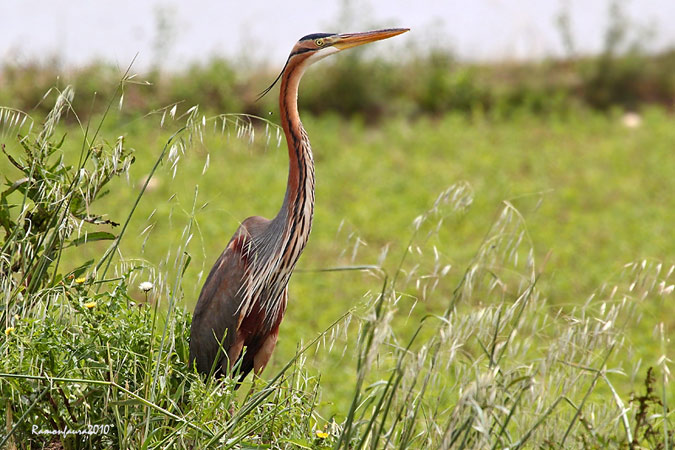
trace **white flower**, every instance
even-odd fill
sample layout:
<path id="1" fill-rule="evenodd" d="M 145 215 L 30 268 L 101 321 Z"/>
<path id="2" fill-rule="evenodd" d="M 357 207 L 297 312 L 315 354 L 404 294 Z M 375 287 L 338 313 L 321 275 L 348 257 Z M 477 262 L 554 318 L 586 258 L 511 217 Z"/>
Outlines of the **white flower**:
<path id="1" fill-rule="evenodd" d="M 145 292 L 147 292 L 153 289 L 153 283 L 149 281 L 147 281 L 140 283 L 139 288 L 139 289 Z"/>

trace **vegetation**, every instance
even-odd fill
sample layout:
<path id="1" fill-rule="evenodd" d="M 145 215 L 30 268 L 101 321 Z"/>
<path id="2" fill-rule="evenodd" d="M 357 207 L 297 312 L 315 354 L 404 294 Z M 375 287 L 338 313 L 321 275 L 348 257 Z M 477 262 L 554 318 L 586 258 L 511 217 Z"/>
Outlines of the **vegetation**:
<path id="1" fill-rule="evenodd" d="M 232 110 L 267 117 L 275 109 L 273 96 L 255 103 L 255 96 L 274 77 L 264 68 L 245 70 L 221 59 L 174 74 L 151 73 L 143 80 L 101 64 L 68 72 L 54 65 L 2 66 L 0 78 L 0 206 L 0 448 L 628 448 L 673 449 L 675 392 L 671 377 L 675 315 L 675 241 L 670 230 L 675 223 L 672 106 L 675 90 L 675 52 L 649 56 L 627 40 L 619 3 L 613 2 L 604 53 L 593 57 L 576 57 L 566 15 L 558 21 L 570 55 L 566 60 L 481 65 L 460 63 L 440 48 L 396 67 L 390 61 L 346 55 L 312 71 L 303 83 L 301 107 L 317 161 L 317 208 L 312 238 L 291 283 L 289 306 L 275 355 L 263 377 L 237 388 L 232 380 L 205 381 L 187 365 L 191 311 L 206 273 L 240 220 L 252 214 L 274 215 L 283 198 L 287 158 L 277 122 L 242 114 L 213 115 Z"/>
<path id="2" fill-rule="evenodd" d="M 82 124 L 71 88 L 51 92 L 43 103 L 56 105 L 41 123 L 17 109 L 2 108 L 3 153 L 0 213 L 3 235 L 0 263 L 4 333 L 0 345 L 0 409 L 5 420 L 1 445 L 11 448 L 208 447 L 336 448 L 443 447 L 673 447 L 673 391 L 670 376 L 674 244 L 667 231 L 672 219 L 673 168 L 667 162 L 673 137 L 670 115 L 659 109 L 644 110 L 642 127 L 628 129 L 617 114 L 602 115 L 585 110 L 540 119 L 525 111 L 508 118 L 474 111 L 471 116 L 452 115 L 412 122 L 399 118 L 369 129 L 359 119 L 305 118 L 318 162 L 317 218 L 312 240 L 291 285 L 291 302 L 277 353 L 263 380 L 235 391 L 233 383 L 206 383 L 186 365 L 190 311 L 204 274 L 239 220 L 251 214 L 273 215 L 282 200 L 286 157 L 275 125 L 241 116 L 202 117 L 198 109 L 171 105 L 142 118 L 125 109 L 135 78 L 126 76 L 96 117 Z"/>
<path id="3" fill-rule="evenodd" d="M 402 64 L 376 58 L 366 59 L 360 53 L 345 55 L 323 63 L 305 77 L 300 104 L 301 110 L 318 116 L 327 113 L 348 116 L 359 115 L 371 121 L 398 114 L 411 118 L 427 115 L 440 116 L 449 112 L 471 115 L 478 111 L 492 115 L 505 117 L 524 112 L 549 115 L 575 111 L 580 107 L 604 111 L 613 109 L 636 110 L 647 105 L 660 105 L 671 109 L 675 98 L 675 49 L 655 56 L 635 51 L 617 55 L 610 51 L 595 57 L 576 57 L 560 61 L 526 62 L 507 62 L 500 64 L 469 64 L 456 61 L 450 52 L 438 50 Z M 227 60 L 215 59 L 203 65 L 194 65 L 183 72 L 149 76 L 153 81 L 149 87 L 143 83 L 127 85 L 125 91 L 126 114 L 134 116 L 181 100 L 186 105 L 199 104 L 202 110 L 215 112 L 236 111 L 267 117 L 267 112 L 276 110 L 276 101 L 271 95 L 256 102 L 257 96 L 274 78 L 278 69 L 237 67 Z M 102 98 L 111 98 L 119 73 L 116 67 L 100 64 L 69 71 L 59 67 L 58 60 L 44 65 L 34 64 L 16 66 L 6 62 L 0 73 L 0 103 L 26 111 L 36 107 L 44 113 L 54 105 L 42 101 L 42 96 L 58 78 L 63 85 L 74 85 L 79 94 L 74 106 L 84 120 L 92 112 L 101 112 L 104 103 L 92 106 L 88 101 L 95 92 Z"/>

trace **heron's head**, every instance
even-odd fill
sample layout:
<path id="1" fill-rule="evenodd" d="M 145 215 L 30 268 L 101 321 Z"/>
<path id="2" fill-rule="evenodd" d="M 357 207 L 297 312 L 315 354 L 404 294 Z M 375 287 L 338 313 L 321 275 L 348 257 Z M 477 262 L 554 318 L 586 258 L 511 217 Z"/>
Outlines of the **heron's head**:
<path id="1" fill-rule="evenodd" d="M 311 34 L 303 37 L 296 43 L 289 57 L 289 61 L 297 57 L 310 64 L 340 51 L 380 40 L 389 38 L 403 33 L 410 30 L 406 28 L 398 28 L 355 33 L 341 34 L 323 33 Z"/>
<path id="2" fill-rule="evenodd" d="M 317 33 L 304 36 L 294 46 L 283 69 L 275 81 L 259 96 L 261 97 L 269 91 L 283 75 L 286 69 L 300 67 L 302 71 L 308 66 L 334 53 L 365 44 L 392 37 L 403 33 L 410 30 L 407 28 L 393 28 L 366 32 L 341 34 L 325 33 Z"/>

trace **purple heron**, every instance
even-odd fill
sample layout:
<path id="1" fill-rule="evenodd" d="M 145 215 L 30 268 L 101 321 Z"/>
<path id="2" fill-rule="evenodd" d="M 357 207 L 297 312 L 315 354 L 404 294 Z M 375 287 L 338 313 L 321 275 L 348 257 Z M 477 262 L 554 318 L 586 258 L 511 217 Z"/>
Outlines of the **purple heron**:
<path id="1" fill-rule="evenodd" d="M 199 373 L 221 376 L 228 374 L 235 363 L 239 363 L 240 382 L 252 369 L 257 375 L 265 368 L 276 345 L 280 323 L 284 315 L 287 303 L 287 286 L 294 267 L 307 242 L 311 230 L 315 196 L 314 164 L 308 136 L 300 121 L 297 104 L 298 88 L 301 77 L 308 66 L 327 56 L 349 48 L 399 35 L 409 29 L 387 29 L 353 34 L 311 34 L 300 39 L 293 48 L 279 76 L 262 94 L 266 93 L 280 80 L 279 104 L 282 127 L 287 141 L 289 158 L 289 173 L 284 201 L 276 217 L 270 220 L 258 216 L 250 217 L 243 221 L 209 273 L 196 305 L 191 327 L 190 350 L 190 365 L 195 364 Z"/>

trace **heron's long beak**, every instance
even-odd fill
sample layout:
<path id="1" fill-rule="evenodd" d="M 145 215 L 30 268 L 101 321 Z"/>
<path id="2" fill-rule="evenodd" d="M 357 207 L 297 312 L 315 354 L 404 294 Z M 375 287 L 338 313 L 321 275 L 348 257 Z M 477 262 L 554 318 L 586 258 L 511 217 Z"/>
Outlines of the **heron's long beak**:
<path id="1" fill-rule="evenodd" d="M 357 46 L 392 37 L 403 33 L 410 30 L 407 28 L 395 28 L 393 29 L 388 29 L 365 32 L 357 33 L 341 34 L 332 38 L 335 40 L 332 45 L 338 49 L 342 50 Z"/>

